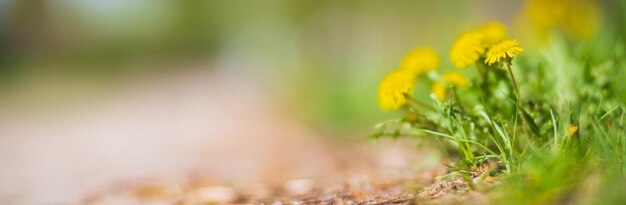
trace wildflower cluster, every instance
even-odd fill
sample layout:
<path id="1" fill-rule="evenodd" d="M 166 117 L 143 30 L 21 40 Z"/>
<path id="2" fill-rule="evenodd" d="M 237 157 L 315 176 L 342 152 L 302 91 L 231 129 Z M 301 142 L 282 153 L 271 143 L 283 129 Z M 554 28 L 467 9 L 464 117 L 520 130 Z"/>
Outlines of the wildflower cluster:
<path id="1" fill-rule="evenodd" d="M 400 68 L 393 71 L 385 76 L 379 85 L 378 98 L 380 108 L 386 111 L 391 110 L 397 110 L 401 108 L 408 108 L 408 102 L 420 103 L 411 98 L 416 79 L 426 80 L 431 81 L 433 93 L 441 100 L 445 99 L 448 85 L 456 87 L 464 87 L 469 84 L 469 80 L 462 74 L 458 72 L 450 71 L 441 76 L 437 72 L 439 65 L 439 57 L 435 50 L 431 48 L 417 48 L 406 55 L 401 64 Z"/>
<path id="2" fill-rule="evenodd" d="M 383 110 L 399 110 L 404 114 L 399 118 L 377 123 L 375 137 L 389 136 L 415 137 L 419 142 L 440 147 L 446 156 L 456 160 L 445 176 L 453 176 L 465 179 L 471 188 L 491 177 L 502 178 L 502 191 L 494 196 L 502 198 L 494 204 L 557 204 L 595 195 L 607 195 L 592 200 L 591 204 L 623 204 L 626 199 L 618 190 L 626 189 L 626 131 L 626 85 L 622 79 L 626 77 L 626 54 L 623 41 L 605 34 L 594 41 L 575 41 L 571 36 L 593 34 L 590 28 L 597 19 L 597 6 L 593 0 L 527 0 L 524 12 L 533 19 L 535 26 L 545 29 L 561 29 L 565 31 L 555 33 L 546 51 L 526 54 L 519 41 L 511 38 L 503 24 L 492 22 L 463 32 L 453 41 L 449 53 L 451 69 L 439 69 L 440 62 L 436 51 L 430 48 L 419 48 L 407 55 L 400 67 L 382 80 L 379 91 L 379 102 Z M 429 85 L 431 95 L 414 93 L 418 86 Z M 574 193 L 591 193 L 578 198 Z M 522 39 L 522 45 L 527 46 L 529 41 Z"/>
<path id="3" fill-rule="evenodd" d="M 491 158 L 496 158 L 505 166 L 514 165 L 517 141 L 508 139 L 501 130 L 505 127 L 486 112 L 485 107 L 501 109 L 501 113 L 514 115 L 526 113 L 519 102 L 519 93 L 512 69 L 512 60 L 523 51 L 516 40 L 509 39 L 506 28 L 499 22 L 490 22 L 460 35 L 454 42 L 450 50 L 450 61 L 459 69 L 474 65 L 481 80 L 470 80 L 461 70 L 448 69 L 444 72 L 439 72 L 440 61 L 436 51 L 431 48 L 418 48 L 408 53 L 402 62 L 400 67 L 384 77 L 380 84 L 378 95 L 379 106 L 384 110 L 403 110 L 406 114 L 404 118 L 381 123 L 378 127 L 379 131 L 375 136 L 432 134 L 443 138 L 445 142 L 459 150 L 461 155 L 460 165 L 469 169 Z M 431 94 L 434 104 L 424 103 L 414 98 L 413 93 L 416 81 L 424 81 L 431 85 Z M 525 122 L 518 126 L 522 131 L 532 130 L 528 127 L 537 127 L 532 123 Z M 497 92 L 516 94 L 495 97 Z M 517 103 L 506 103 L 508 98 Z M 484 109 L 469 110 L 476 107 Z"/>
<path id="4" fill-rule="evenodd" d="M 526 116 L 521 103 L 516 81 L 511 67 L 513 58 L 524 51 L 517 41 L 508 39 L 506 28 L 499 22 L 491 22 L 461 34 L 454 42 L 450 51 L 450 60 L 458 69 L 475 65 L 481 80 L 472 82 L 463 72 L 450 69 L 443 73 L 439 72 L 439 57 L 433 48 L 419 48 L 407 54 L 400 67 L 384 77 L 380 84 L 378 95 L 379 106 L 384 110 L 403 110 L 406 114 L 403 119 L 381 123 L 378 127 L 379 131 L 375 136 L 412 134 L 423 133 L 443 137 L 444 141 L 459 150 L 461 154 L 460 166 L 470 169 L 492 157 L 498 158 L 503 165 L 509 167 L 515 163 L 518 142 L 510 139 L 501 132 L 503 125 L 499 123 L 483 109 L 469 110 L 467 108 L 482 107 L 496 108 L 508 116 Z M 413 98 L 413 91 L 417 81 L 424 81 L 431 85 L 431 97 L 434 101 L 434 107 Z M 506 105 L 507 96 L 495 97 L 495 92 L 516 93 L 507 97 L 516 103 Z M 537 127 L 529 120 L 518 129 L 526 131 Z M 505 84 L 504 89 L 499 88 L 498 84 Z"/>
<path id="5" fill-rule="evenodd" d="M 432 85 L 431 91 L 438 100 L 445 100 L 448 94 L 449 88 L 462 88 L 468 86 L 470 83 L 469 79 L 460 72 L 456 71 L 448 71 L 442 75 L 437 72 L 439 64 L 439 58 L 437 52 L 431 48 L 417 48 L 407 54 L 401 64 L 400 68 L 387 75 L 380 84 L 378 97 L 380 106 L 383 110 L 397 110 L 407 105 L 407 102 L 412 96 L 413 87 L 416 79 L 428 80 Z M 452 47 L 450 53 L 450 57 L 454 65 L 461 69 L 473 64 L 477 64 L 477 69 L 484 67 L 489 67 L 488 71 L 479 70 L 479 72 L 487 81 L 489 71 L 496 68 L 491 67 L 496 62 L 505 63 L 510 70 L 511 59 L 523 51 L 516 40 L 511 40 L 507 39 L 507 32 L 505 27 L 501 23 L 495 22 L 490 22 L 474 30 L 462 34 L 457 38 Z"/>

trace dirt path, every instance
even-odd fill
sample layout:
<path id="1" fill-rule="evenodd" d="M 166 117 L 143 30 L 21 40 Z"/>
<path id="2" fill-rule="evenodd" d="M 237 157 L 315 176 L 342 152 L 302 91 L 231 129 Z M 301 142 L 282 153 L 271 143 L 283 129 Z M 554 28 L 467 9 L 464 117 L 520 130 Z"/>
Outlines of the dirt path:
<path id="1" fill-rule="evenodd" d="M 118 92 L 104 96 L 79 106 L 60 107 L 55 112 L 0 116 L 0 159 L 3 163 L 0 175 L 0 201 L 10 204 L 191 204 L 203 202 L 234 203 L 338 203 L 392 204 L 411 201 L 416 196 L 415 189 L 434 183 L 434 176 L 444 170 L 435 157 L 415 151 L 412 141 L 383 141 L 376 145 L 366 141 L 347 144 L 336 143 L 320 135 L 287 115 L 260 89 L 232 72 L 194 70 L 174 75 L 170 75 L 131 84 Z"/>

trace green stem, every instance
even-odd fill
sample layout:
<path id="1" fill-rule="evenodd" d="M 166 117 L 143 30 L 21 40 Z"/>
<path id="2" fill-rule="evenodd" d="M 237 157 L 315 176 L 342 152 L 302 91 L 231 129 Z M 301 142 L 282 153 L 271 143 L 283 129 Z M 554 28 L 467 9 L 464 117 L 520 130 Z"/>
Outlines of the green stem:
<path id="1" fill-rule="evenodd" d="M 481 62 L 483 61 L 477 61 L 476 64 L 477 71 L 478 71 L 482 78 L 482 82 L 481 82 L 480 86 L 479 86 L 485 96 L 489 96 L 489 72 L 491 69 L 490 70 L 488 66 L 485 71 L 483 68 L 484 63 L 483 65 Z"/>
<path id="2" fill-rule="evenodd" d="M 521 98 L 519 92 L 518 85 L 514 75 L 512 71 L 511 64 L 510 60 L 507 62 L 505 62 L 508 72 L 511 78 L 514 90 L 516 97 L 516 105 L 520 112 L 523 112 L 522 110 L 521 103 Z M 522 126 L 522 130 L 526 136 L 530 136 L 528 130 L 528 124 L 526 121 L 531 119 L 526 119 L 526 116 L 522 113 L 521 116 L 523 118 L 522 122 L 523 128 Z"/>
<path id="3" fill-rule="evenodd" d="M 482 64 L 481 66 L 481 61 L 476 61 L 476 66 L 477 70 L 483 79 L 483 83 L 486 83 L 488 80 L 488 76 L 486 71 L 484 70 L 483 69 Z"/>
<path id="4" fill-rule="evenodd" d="M 432 107 L 416 100 L 412 98 L 409 96 L 405 96 L 407 100 L 407 102 L 408 102 L 418 107 L 424 108 L 430 111 L 436 112 L 436 110 Z"/>
<path id="5" fill-rule="evenodd" d="M 509 62 L 510 63 L 505 63 L 508 71 L 509 73 L 513 84 L 514 90 L 515 93 L 518 106 L 520 105 L 520 101 L 521 101 L 519 92 L 518 87 L 518 85 L 511 68 L 511 63 Z"/>
<path id="6" fill-rule="evenodd" d="M 465 110 L 462 102 L 460 97 L 459 96 L 455 87 L 453 85 L 451 88 L 452 92 L 453 90 L 453 95 L 455 99 L 458 103 L 459 108 L 461 112 L 461 113 L 465 113 Z"/>
<path id="7" fill-rule="evenodd" d="M 476 67 L 478 72 L 481 76 L 483 79 L 483 81 L 486 81 L 486 78 L 484 70 L 482 68 L 482 66 L 481 66 L 479 61 L 476 61 Z"/>

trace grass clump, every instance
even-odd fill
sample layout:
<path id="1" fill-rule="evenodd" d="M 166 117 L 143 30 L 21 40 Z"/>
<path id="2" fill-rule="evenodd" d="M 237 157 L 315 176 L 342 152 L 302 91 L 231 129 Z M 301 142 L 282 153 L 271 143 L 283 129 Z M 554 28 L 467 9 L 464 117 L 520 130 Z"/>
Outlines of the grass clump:
<path id="1" fill-rule="evenodd" d="M 608 32 L 596 38 L 601 40 L 579 41 L 566 35 L 555 34 L 543 49 L 526 53 L 519 43 L 505 35 L 492 35 L 506 33 L 505 27 L 493 22 L 474 30 L 464 33 L 455 41 L 450 52 L 452 63 L 460 68 L 473 68 L 463 70 L 469 77 L 465 86 L 447 80 L 435 69 L 410 73 L 412 81 L 403 82 L 415 84 L 416 80 L 429 81 L 433 86 L 429 102 L 421 102 L 414 98 L 414 93 L 397 91 L 395 99 L 379 99 L 383 101 L 396 102 L 394 109 L 402 113 L 402 117 L 379 123 L 376 127 L 375 138 L 386 136 L 395 137 L 405 136 L 431 142 L 456 161 L 451 168 L 455 175 L 467 180 L 471 187 L 483 180 L 487 175 L 500 175 L 500 184 L 488 194 L 494 201 L 509 204 L 613 204 L 626 202 L 626 198 L 621 192 L 626 189 L 626 133 L 625 129 L 626 107 L 623 102 L 625 57 L 621 41 Z M 494 165 L 476 176 L 475 170 L 483 168 L 488 163 Z M 379 92 L 394 92 L 381 85 Z M 487 26 L 491 27 L 488 34 L 483 32 Z M 420 59 L 412 59 L 416 66 Z"/>

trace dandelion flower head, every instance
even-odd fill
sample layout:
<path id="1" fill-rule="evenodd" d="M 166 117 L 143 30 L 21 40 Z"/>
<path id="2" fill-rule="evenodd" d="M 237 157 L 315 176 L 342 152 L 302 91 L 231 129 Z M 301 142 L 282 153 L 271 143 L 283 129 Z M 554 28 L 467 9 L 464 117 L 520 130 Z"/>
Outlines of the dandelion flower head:
<path id="1" fill-rule="evenodd" d="M 601 19 L 601 11 L 599 7 L 595 1 L 589 0 L 580 0 L 578 1 L 571 1 L 567 18 L 564 23 L 564 29 L 570 34 L 574 37 L 580 40 L 588 39 L 594 35 L 597 31 L 600 25 Z"/>
<path id="2" fill-rule="evenodd" d="M 439 65 L 439 58 L 435 50 L 431 48 L 418 48 L 407 54 L 402 63 L 402 69 L 406 69 L 411 71 L 419 75 L 419 74 L 426 73 L 433 70 L 437 69 Z"/>
<path id="3" fill-rule="evenodd" d="M 543 29 L 550 29 L 560 24 L 565 19 L 568 14 L 569 0 L 527 0 L 525 6 L 525 11 L 531 22 L 537 27 Z"/>
<path id="4" fill-rule="evenodd" d="M 478 31 L 483 37 L 484 42 L 491 45 L 492 44 L 499 42 L 503 40 L 507 37 L 507 32 L 506 27 L 502 24 L 498 22 L 490 22 L 488 23 L 483 25 L 477 29 L 477 33 Z"/>
<path id="5" fill-rule="evenodd" d="M 404 106 L 407 102 L 407 97 L 411 95 L 413 91 L 415 84 L 415 74 L 407 70 L 402 69 L 398 69 L 390 73 L 384 77 L 379 86 L 378 95 L 378 100 L 380 108 L 385 111 L 392 110 L 396 110 Z"/>
<path id="6" fill-rule="evenodd" d="M 487 53 L 485 61 L 486 64 L 491 65 L 495 63 L 496 62 L 500 62 L 503 60 L 509 60 L 511 59 L 520 53 L 523 52 L 523 48 L 520 47 L 518 41 L 516 40 L 504 40 L 492 46 Z"/>
<path id="7" fill-rule="evenodd" d="M 435 82 L 432 87 L 431 92 L 440 100 L 444 100 L 446 96 L 446 85 L 443 83 L 439 82 Z"/>
<path id="8" fill-rule="evenodd" d="M 462 74 L 458 72 L 453 71 L 445 73 L 443 77 L 443 78 L 445 82 L 452 85 L 456 87 L 465 87 L 469 82 L 468 78 L 467 78 Z"/>
<path id="9" fill-rule="evenodd" d="M 597 0 L 526 0 L 525 6 L 522 14 L 523 20 L 528 21 L 532 27 L 526 29 L 535 30 L 540 38 L 547 38 L 549 34 L 559 29 L 563 29 L 567 33 L 580 40 L 587 39 L 591 37 L 597 32 L 602 19 L 601 12 L 602 12 Z"/>
<path id="10" fill-rule="evenodd" d="M 471 64 L 475 63 L 485 51 L 485 47 L 483 43 L 483 36 L 478 32 L 468 32 L 464 33 L 456 39 L 451 49 L 450 53 L 450 57 L 453 63 L 457 67 L 462 68 L 466 67 Z"/>

